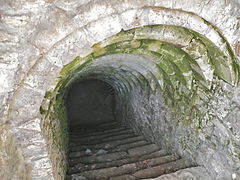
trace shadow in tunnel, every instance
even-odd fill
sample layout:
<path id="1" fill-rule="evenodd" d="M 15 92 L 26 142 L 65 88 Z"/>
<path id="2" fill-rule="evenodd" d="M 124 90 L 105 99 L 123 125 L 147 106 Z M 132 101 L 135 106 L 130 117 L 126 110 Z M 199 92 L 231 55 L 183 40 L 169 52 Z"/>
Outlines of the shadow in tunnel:
<path id="1" fill-rule="evenodd" d="M 110 85 L 105 82 L 98 80 L 92 79 L 90 80 L 86 80 L 77 82 L 73 84 L 69 90 L 65 99 L 69 128 L 71 130 L 80 127 L 88 127 L 94 126 L 98 124 L 114 121 L 114 89 Z"/>

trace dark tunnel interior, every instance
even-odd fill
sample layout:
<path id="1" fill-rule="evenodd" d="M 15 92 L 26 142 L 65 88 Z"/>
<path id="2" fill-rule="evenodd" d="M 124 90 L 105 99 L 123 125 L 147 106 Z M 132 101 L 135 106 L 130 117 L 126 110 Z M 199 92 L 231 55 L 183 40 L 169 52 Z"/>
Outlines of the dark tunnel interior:
<path id="1" fill-rule="evenodd" d="M 93 79 L 87 80 L 77 82 L 72 85 L 69 90 L 65 99 L 67 113 L 69 128 L 73 128 L 85 126 L 93 126 L 97 124 L 114 121 L 114 106 L 115 100 L 114 95 L 115 93 L 113 88 L 108 83 L 98 80 Z"/>

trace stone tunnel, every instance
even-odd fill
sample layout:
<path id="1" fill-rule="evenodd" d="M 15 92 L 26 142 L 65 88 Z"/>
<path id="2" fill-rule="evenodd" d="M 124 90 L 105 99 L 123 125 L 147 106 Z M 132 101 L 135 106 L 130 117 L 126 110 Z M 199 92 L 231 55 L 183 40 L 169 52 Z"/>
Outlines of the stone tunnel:
<path id="1" fill-rule="evenodd" d="M 66 179 L 69 149 L 69 133 L 78 127 L 91 127 L 111 122 L 116 122 L 128 127 L 170 153 L 177 154 L 202 167 L 212 180 L 240 180 L 240 174 L 240 66 L 240 2 L 236 0 L 191 0 L 80 0 L 8 0 L 0 2 L 0 87 L 1 91 L 0 152 L 0 175 L 2 180 L 26 180 L 30 179 L 45 180 L 53 179 L 60 180 Z"/>

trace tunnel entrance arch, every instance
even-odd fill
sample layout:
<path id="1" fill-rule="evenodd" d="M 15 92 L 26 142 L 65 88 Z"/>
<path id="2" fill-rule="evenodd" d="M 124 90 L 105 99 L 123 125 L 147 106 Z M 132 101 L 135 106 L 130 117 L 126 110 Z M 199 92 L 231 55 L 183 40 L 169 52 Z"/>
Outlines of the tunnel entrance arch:
<path id="1" fill-rule="evenodd" d="M 64 165 L 65 160 L 60 152 L 65 152 L 65 147 L 63 142 L 65 134 L 64 135 L 65 127 L 64 122 L 65 124 L 64 116 L 59 117 L 54 113 L 51 114 L 53 111 L 60 114 L 62 113 L 61 109 L 62 105 L 60 99 L 59 90 L 55 83 L 53 82 L 58 74 L 63 64 L 67 64 L 70 60 L 66 54 L 70 55 L 69 51 L 65 52 L 60 52 L 62 53 L 59 58 L 60 59 L 56 64 L 56 54 L 52 53 L 55 49 L 59 53 L 62 47 L 61 45 L 64 40 L 62 40 L 61 43 L 54 45 L 57 47 L 52 49 L 54 50 L 48 52 L 46 56 L 38 61 L 33 67 L 31 71 L 27 73 L 27 75 L 23 81 L 19 86 L 18 90 L 14 94 L 14 99 L 9 106 L 9 115 L 10 119 L 20 119 L 22 123 L 22 121 L 26 121 L 27 118 L 29 121 L 20 126 L 20 122 L 13 122 L 11 125 L 12 129 L 16 129 L 15 133 L 17 139 L 20 139 L 25 148 L 25 143 L 30 142 L 35 141 L 39 139 L 41 140 L 41 131 L 36 128 L 40 121 L 38 117 L 38 112 L 41 101 L 47 89 L 52 88 L 55 90 L 46 93 L 45 95 L 44 102 L 41 109 L 42 114 L 48 113 L 58 122 L 52 121 L 47 121 L 46 126 L 42 126 L 42 132 L 48 134 L 48 133 L 52 135 L 46 137 L 46 142 L 51 142 L 52 139 L 56 145 L 48 144 L 52 147 L 48 151 L 45 149 L 45 145 L 39 141 L 33 145 L 36 148 L 32 148 L 35 153 L 42 152 L 42 159 L 48 159 L 45 153 L 48 152 L 52 155 L 52 161 L 55 177 L 63 177 L 64 173 L 65 163 Z M 214 68 L 214 72 L 210 67 L 210 71 L 206 70 L 208 66 L 206 66 L 205 72 L 211 75 L 216 74 L 213 76 L 209 76 L 208 81 L 211 82 L 216 80 L 217 83 L 223 83 L 225 86 L 224 81 L 230 82 L 230 84 L 234 84 L 238 82 L 237 66 L 234 65 L 231 69 L 232 71 L 228 74 L 229 71 L 222 70 L 221 64 L 220 67 Z M 230 47 L 228 47 L 228 43 L 220 36 L 218 36 L 219 32 L 214 30 L 213 26 L 209 25 L 208 27 L 213 30 L 218 38 L 213 38 L 214 44 L 218 47 L 220 47 L 224 49 L 223 51 L 230 61 L 225 61 L 230 64 L 234 64 L 234 57 Z M 38 160 L 33 160 L 34 167 L 33 169 L 34 175 L 38 176 L 38 171 L 45 172 L 45 167 L 39 166 Z M 183 149 L 188 147 L 188 142 L 193 140 L 189 137 L 185 135 L 186 139 L 181 139 Z M 34 157 L 34 153 L 27 153 L 30 151 L 24 148 L 24 152 L 27 158 Z M 26 131 L 25 127 L 30 127 L 31 130 L 35 128 L 38 133 L 34 132 L 34 137 L 32 132 Z M 102 53 L 102 49 L 96 48 L 95 54 Z M 184 48 L 186 44 L 178 44 L 177 42 L 176 46 L 179 47 Z M 51 166 L 46 162 L 46 167 L 50 173 Z M 200 32 L 202 31 L 201 27 L 206 27 L 204 26 L 194 27 Z M 73 36 L 69 35 L 66 41 L 66 45 Z M 34 77 L 40 77 L 38 82 L 33 81 Z M 194 127 L 199 127 L 199 123 L 197 121 L 196 124 L 194 122 Z M 54 128 L 59 129 L 60 133 L 55 130 L 51 129 L 51 127 L 56 127 Z M 171 42 L 177 41 L 178 38 L 174 39 L 176 40 L 168 39 Z M 132 45 L 134 46 L 138 46 L 138 43 L 133 42 Z M 211 33 L 205 35 L 211 39 Z M 191 17 L 195 17 L 197 16 L 190 13 L 185 14 L 191 14 L 190 18 Z M 164 22 L 160 23 L 157 19 L 155 23 L 164 24 Z M 229 75 L 229 74 L 234 75 L 232 80 Z M 198 24 L 202 24 L 199 22 L 203 19 L 199 18 Z M 78 61 L 79 65 L 85 61 Z M 64 47 L 62 48 L 66 50 L 71 48 Z M 59 164 L 64 164 L 63 167 L 59 167 Z M 185 12 L 183 10 L 179 12 L 184 14 Z M 46 81 L 50 76 L 54 77 Z M 223 81 L 219 80 L 218 77 L 225 80 Z M 128 88 L 129 84 L 125 84 L 126 88 Z M 149 86 L 149 82 L 144 85 Z M 170 82 L 167 77 L 165 80 Z M 225 48 L 225 42 L 228 48 Z M 158 10 L 155 8 L 154 13 Z M 209 46 L 211 50 L 213 46 Z M 231 51 L 225 50 L 229 48 Z M 49 66 L 52 68 L 44 68 Z M 33 107 L 32 111 L 28 111 Z M 51 108 L 51 112 L 47 111 Z M 186 121 L 186 125 L 190 121 Z M 196 44 L 200 41 L 195 41 Z M 218 67 L 218 64 L 213 65 Z M 68 73 L 64 73 L 63 72 L 64 76 Z M 33 91 L 32 86 L 35 86 Z M 33 136 L 28 136 L 29 133 Z M 169 11 L 165 9 L 164 12 Z M 174 16 L 176 11 L 174 9 Z M 108 34 L 103 37 L 109 36 Z M 61 121 L 60 125 L 57 124 Z M 156 48 L 154 45 L 152 48 Z M 223 65 L 223 70 L 225 65 L 227 64 Z M 191 113 L 188 115 L 191 117 Z M 55 132 L 51 134 L 51 131 Z M 113 32 L 110 33 L 112 36 Z M 73 53 L 75 58 L 76 55 Z M 218 124 L 221 128 L 223 127 Z M 205 62 L 200 62 L 200 64 Z M 58 152 L 59 148 L 61 150 Z M 213 159 L 214 163 L 216 161 Z M 235 163 L 232 167 L 236 165 Z M 230 172 L 234 170 L 229 170 Z M 191 28 L 191 26 L 187 28 Z M 217 41 L 220 39 L 221 41 Z M 212 55 L 211 53 L 208 55 Z M 69 68 L 63 69 L 65 70 Z M 214 40 L 219 39 L 216 41 Z M 56 153 L 52 152 L 55 151 Z M 171 9 L 170 12 L 171 15 Z"/>
<path id="2" fill-rule="evenodd" d="M 226 62 L 222 60 L 226 58 L 211 42 L 200 35 L 188 30 L 184 28 L 178 27 L 182 30 L 188 32 L 192 38 L 201 39 L 200 48 L 202 53 L 209 48 L 216 52 L 211 55 L 212 64 L 207 59 L 211 57 L 206 56 L 202 61 L 210 66 L 209 69 L 215 69 L 211 73 L 204 71 L 205 66 L 195 59 L 195 53 L 199 54 L 199 46 L 192 47 L 192 43 L 196 45 L 194 40 L 188 42 L 188 48 L 182 49 L 179 44 L 175 45 L 164 41 L 152 39 L 148 40 L 143 37 L 138 37 L 136 34 L 140 29 L 135 29 L 120 33 L 104 41 L 93 46 L 93 52 L 84 58 L 76 57 L 70 64 L 66 65 L 60 74 L 63 78 L 59 83 L 55 91 L 57 94 L 56 102 L 63 103 L 61 97 L 74 81 L 92 78 L 102 80 L 108 82 L 116 91 L 118 95 L 117 100 L 119 105 L 116 109 L 117 118 L 121 119 L 124 123 L 128 123 L 134 130 L 142 133 L 152 141 L 156 142 L 163 137 L 168 140 L 160 143 L 160 146 L 166 147 L 170 151 L 175 149 L 175 147 L 182 147 L 180 153 L 184 155 L 186 152 L 191 153 L 192 150 L 183 148 L 186 144 L 185 140 L 180 137 L 176 139 L 178 131 L 183 131 L 184 136 L 192 134 L 191 130 L 189 131 L 189 126 L 197 134 L 206 125 L 202 120 L 206 114 L 201 114 L 199 109 L 204 108 L 205 100 L 197 98 L 203 96 L 208 98 L 212 97 L 211 90 L 212 83 L 216 83 L 220 78 L 229 83 L 233 83 L 235 76 L 231 76 L 233 70 L 226 66 Z M 147 26 L 143 28 L 150 34 L 164 26 Z M 164 121 L 166 126 L 152 126 L 159 121 Z M 168 26 L 170 31 L 175 30 L 176 26 Z M 132 39 L 131 34 L 135 34 L 135 39 Z M 199 123 L 193 122 L 198 119 Z M 151 106 L 146 105 L 147 101 Z M 218 60 L 218 64 L 213 62 Z"/>

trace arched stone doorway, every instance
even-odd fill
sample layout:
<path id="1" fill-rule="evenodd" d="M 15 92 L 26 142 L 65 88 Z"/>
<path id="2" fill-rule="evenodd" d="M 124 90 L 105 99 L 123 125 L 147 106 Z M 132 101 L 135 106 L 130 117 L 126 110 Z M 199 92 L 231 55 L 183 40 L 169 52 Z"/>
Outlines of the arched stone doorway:
<path id="1" fill-rule="evenodd" d="M 75 72 L 76 68 L 88 66 L 87 62 L 97 58 L 96 67 L 90 66 L 90 70 L 85 69 L 85 77 L 94 76 L 106 80 L 106 73 L 104 65 L 99 60 L 107 61 L 107 55 L 112 54 L 114 49 L 120 50 L 114 54 L 129 54 L 128 59 L 133 53 L 137 59 L 145 58 L 143 54 L 149 55 L 150 51 L 160 59 L 158 50 L 167 50 L 161 53 L 172 61 L 176 57 L 182 60 L 188 59 L 191 71 L 179 73 L 178 69 L 187 71 L 189 67 L 178 68 L 170 62 L 169 67 L 172 66 L 172 71 L 164 73 L 161 69 L 167 71 L 162 63 L 155 75 L 156 69 L 152 69 L 150 65 L 152 61 L 141 61 L 141 63 L 129 64 L 123 63 L 124 68 L 120 71 L 114 69 L 114 62 L 107 65 L 116 72 L 107 80 L 122 93 L 130 92 L 131 87 L 140 86 L 144 91 L 144 98 L 149 98 L 153 103 L 156 97 L 150 95 L 155 88 L 161 88 L 161 92 L 170 92 L 167 99 L 160 93 L 160 99 L 172 107 L 171 102 L 184 102 L 183 98 L 177 96 L 176 92 L 189 92 L 186 98 L 191 97 L 191 101 L 186 101 L 189 106 L 180 106 L 174 113 L 187 110 L 191 108 L 185 119 L 178 122 L 184 125 L 171 127 L 172 123 L 162 118 L 170 126 L 167 132 L 163 133 L 167 128 L 162 131 L 162 136 L 165 140 L 164 146 L 174 146 L 181 154 L 189 155 L 201 164 L 206 166 L 216 178 L 237 176 L 239 163 L 238 140 L 239 129 L 236 117 L 239 109 L 238 82 L 239 74 L 239 56 L 233 48 L 238 47 L 236 39 L 240 36 L 236 25 L 231 28 L 226 19 L 220 17 L 228 17 L 229 21 L 237 22 L 238 10 L 238 5 L 235 1 L 218 3 L 214 2 L 207 3 L 200 1 L 192 6 L 187 2 L 171 4 L 167 1 L 147 1 L 143 3 L 128 1 L 119 3 L 114 1 L 108 2 L 89 2 L 87 6 L 76 5 L 70 12 L 66 9 L 72 5 L 67 2 L 53 5 L 49 2 L 37 5 L 42 14 L 35 8 L 34 18 L 30 19 L 27 14 L 12 16 L 11 6 L 20 12 L 21 8 L 31 11 L 29 2 L 22 1 L 21 6 L 13 3 L 4 6 L 6 13 L 2 18 L 7 30 L 13 26 L 19 32 L 21 37 L 14 37 L 12 32 L 5 36 L 12 44 L 6 44 L 6 47 L 14 46 L 17 53 L 7 54 L 8 59 L 15 60 L 15 66 L 6 66 L 7 83 L 3 86 L 3 117 L 1 141 L 4 157 L 11 157 L 3 170 L 7 173 L 12 171 L 6 167 L 12 167 L 17 170 L 14 176 L 25 178 L 44 178 L 51 179 L 54 175 L 57 180 L 64 177 L 66 165 L 65 149 L 67 145 L 67 133 L 65 117 L 49 121 L 48 117 L 61 110 L 61 98 L 59 94 L 75 77 L 70 73 Z M 127 110 L 130 106 L 125 105 L 125 110 L 117 112 L 126 112 L 125 117 L 130 116 L 133 111 Z M 161 134 L 156 130 L 151 133 L 146 129 L 150 138 L 155 139 L 154 135 Z M 47 21 L 43 14 L 49 12 L 49 19 L 57 19 L 52 23 Z M 41 112 L 44 116 L 46 121 L 42 121 L 42 129 L 40 129 Z M 167 136 L 172 131 L 176 132 L 176 136 Z M 32 43 L 28 38 L 22 39 L 28 35 L 32 38 Z M 54 23 L 58 21 L 66 23 L 63 28 L 61 23 Z M 111 43 L 119 45 L 112 49 Z M 202 158 L 206 153 L 208 162 Z M 130 52 L 140 48 L 141 52 Z M 40 14 L 43 20 L 35 18 Z M 152 26 L 142 27 L 157 24 L 156 29 Z M 165 85 L 169 81 L 173 86 Z M 171 54 L 177 55 L 171 59 Z M 207 14 L 211 9 L 212 15 Z M 140 108 L 138 112 L 145 112 Z M 104 14 L 100 9 L 105 9 Z M 192 85 L 197 81 L 197 86 Z M 199 112 L 196 107 L 201 107 Z M 47 143 L 50 148 L 45 148 Z M 1 162 L 6 162 L 3 157 Z M 126 55 L 120 55 L 120 59 Z M 195 67 L 196 61 L 199 67 Z M 41 133 L 45 134 L 45 140 Z M 186 52 L 185 58 L 181 59 Z M 77 6 L 81 11 L 76 10 Z M 232 10 L 232 15 L 228 8 Z M 92 47 L 90 46 L 102 42 Z M 180 61 L 183 65 L 185 61 Z M 182 74 L 186 80 L 182 79 Z M 51 158 L 47 158 L 50 153 Z M 131 30 L 137 27 L 141 28 Z"/>

